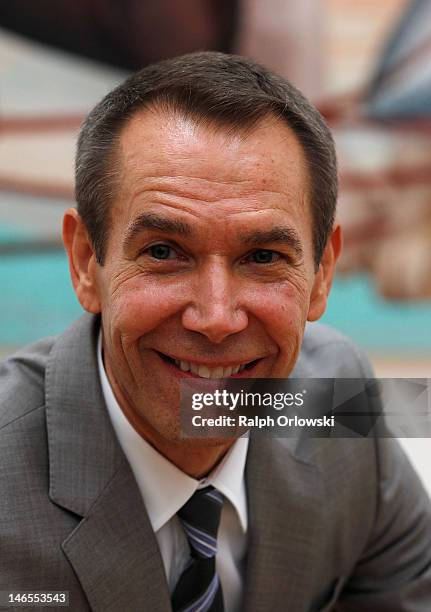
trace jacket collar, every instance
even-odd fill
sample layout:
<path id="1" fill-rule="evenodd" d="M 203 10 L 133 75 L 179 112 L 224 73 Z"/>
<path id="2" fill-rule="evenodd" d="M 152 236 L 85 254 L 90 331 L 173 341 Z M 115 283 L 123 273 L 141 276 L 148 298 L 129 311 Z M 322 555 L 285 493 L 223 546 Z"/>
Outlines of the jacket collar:
<path id="1" fill-rule="evenodd" d="M 156 612 L 167 612 L 171 610 L 169 594 L 159 549 L 144 504 L 129 466 L 116 439 L 102 395 L 98 375 L 96 352 L 96 339 L 100 324 L 100 318 L 84 315 L 55 342 L 49 358 L 46 375 L 46 410 L 50 473 L 49 478 L 49 494 L 52 501 L 83 518 L 62 544 L 63 551 L 71 564 L 94 612 L 107 612 L 132 609 L 150 609 Z"/>
<path id="2" fill-rule="evenodd" d="M 107 411 L 103 409 L 104 404 L 97 370 L 96 339 L 100 323 L 99 317 L 84 315 L 65 332 L 55 343 L 49 357 L 46 374 L 46 403 L 47 425 L 50 471 L 50 498 L 56 503 L 81 516 L 85 516 L 92 504 L 118 469 L 122 466 L 125 460 L 114 433 Z"/>
<path id="3" fill-rule="evenodd" d="M 249 513 L 248 554 L 246 570 L 245 612 L 265 612 L 269 610 L 303 610 L 305 601 L 312 596 L 318 561 L 319 539 L 322 535 L 322 517 L 320 509 L 322 480 L 318 468 L 314 465 L 313 456 L 316 451 L 315 445 L 304 446 L 293 439 L 279 439 L 264 437 L 254 437 L 250 441 L 246 473 Z"/>

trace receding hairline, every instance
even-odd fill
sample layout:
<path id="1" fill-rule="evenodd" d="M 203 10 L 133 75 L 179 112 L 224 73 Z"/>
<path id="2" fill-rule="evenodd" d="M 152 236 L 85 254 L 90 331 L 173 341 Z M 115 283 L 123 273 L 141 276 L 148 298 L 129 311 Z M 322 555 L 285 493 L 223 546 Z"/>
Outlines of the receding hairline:
<path id="1" fill-rule="evenodd" d="M 130 124 L 137 119 L 153 114 L 155 118 L 165 118 L 169 121 L 173 120 L 188 121 L 199 129 L 203 129 L 217 135 L 222 134 L 228 137 L 239 137 L 245 141 L 259 130 L 274 126 L 280 125 L 286 129 L 288 133 L 294 140 L 301 154 L 300 165 L 304 172 L 305 183 L 304 190 L 307 200 L 311 198 L 311 177 L 310 170 L 305 149 L 297 134 L 283 115 L 269 111 L 261 116 L 239 124 L 234 122 L 226 121 L 219 117 L 203 116 L 179 105 L 162 100 L 153 99 L 147 103 L 135 108 L 118 129 L 109 154 L 110 174 L 116 183 L 112 185 L 112 196 L 108 205 L 110 214 L 112 206 L 110 206 L 119 194 L 126 167 L 122 155 L 122 140 L 125 133 Z M 111 220 L 109 215 L 108 225 Z"/>
<path id="2" fill-rule="evenodd" d="M 113 141 L 112 152 L 120 145 L 120 140 L 130 124 L 138 118 L 152 114 L 156 117 L 163 118 L 170 120 L 188 121 L 198 127 L 217 134 L 223 133 L 229 136 L 239 136 L 245 140 L 259 129 L 268 127 L 277 123 L 283 125 L 294 137 L 300 147 L 305 160 L 305 151 L 295 130 L 282 114 L 270 109 L 265 113 L 251 117 L 246 117 L 240 122 L 215 115 L 204 115 L 197 110 L 186 108 L 174 100 L 167 100 L 162 97 L 152 99 L 136 108 L 127 116 L 119 127 Z"/>

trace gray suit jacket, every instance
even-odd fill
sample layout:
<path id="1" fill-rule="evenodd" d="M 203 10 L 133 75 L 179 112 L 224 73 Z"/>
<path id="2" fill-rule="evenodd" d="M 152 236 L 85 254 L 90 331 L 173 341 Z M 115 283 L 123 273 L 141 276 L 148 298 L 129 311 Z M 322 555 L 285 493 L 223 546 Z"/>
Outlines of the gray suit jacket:
<path id="1" fill-rule="evenodd" d="M 102 398 L 96 363 L 96 340 L 99 318 L 85 315 L 61 337 L 42 340 L 11 357 L 0 366 L 0 590 L 69 590 L 72 612 L 91 610 L 98 612 L 170 612 L 170 601 L 160 553 L 138 487 L 117 441 Z M 356 610 L 362 612 L 431 611 L 431 525 L 429 501 L 412 469 L 393 440 L 347 439 L 321 439 L 300 443 L 291 439 L 255 438 L 250 441 L 246 472 L 250 525 L 243 608 L 246 612 Z M 353 346 L 339 334 L 314 324 L 308 329 L 295 374 L 305 376 L 368 376 L 367 367 Z"/>

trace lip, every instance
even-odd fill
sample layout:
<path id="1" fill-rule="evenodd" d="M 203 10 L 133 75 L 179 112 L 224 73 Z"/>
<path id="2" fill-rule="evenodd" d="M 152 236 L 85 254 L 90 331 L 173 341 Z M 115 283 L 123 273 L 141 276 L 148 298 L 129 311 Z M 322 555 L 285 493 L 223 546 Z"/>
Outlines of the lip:
<path id="1" fill-rule="evenodd" d="M 188 357 L 179 357 L 175 355 L 165 352 L 159 351 L 155 351 L 160 355 L 161 354 L 166 356 L 173 360 L 189 362 L 194 363 L 205 366 L 209 368 L 223 367 L 225 368 L 238 365 L 245 365 L 254 361 L 260 361 L 263 357 L 252 357 L 248 359 L 237 360 L 223 361 L 213 361 L 202 359 L 191 359 Z"/>
<path id="2" fill-rule="evenodd" d="M 237 362 L 232 361 L 228 363 L 213 362 L 205 361 L 193 362 L 202 365 L 215 368 L 219 366 L 228 367 L 233 365 L 246 364 L 256 360 L 256 363 L 250 368 L 229 376 L 228 379 L 233 378 L 254 378 L 253 372 L 263 358 L 258 358 L 240 362 L 236 361 Z M 167 353 L 162 353 L 158 351 L 154 351 L 161 363 L 175 376 L 179 378 L 191 378 L 201 380 L 223 380 L 221 379 L 206 379 L 195 374 L 190 371 L 186 372 L 183 371 L 174 364 L 166 361 L 161 357 L 161 354 L 165 355 L 174 360 L 179 358 L 172 356 Z"/>

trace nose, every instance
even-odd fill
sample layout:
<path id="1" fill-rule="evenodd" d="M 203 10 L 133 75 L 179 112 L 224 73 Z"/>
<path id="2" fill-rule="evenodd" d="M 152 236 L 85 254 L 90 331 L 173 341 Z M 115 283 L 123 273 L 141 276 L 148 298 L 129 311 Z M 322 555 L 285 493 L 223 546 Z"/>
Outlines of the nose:
<path id="1" fill-rule="evenodd" d="M 183 312 L 182 321 L 184 328 L 203 334 L 213 343 L 220 343 L 230 335 L 243 331 L 248 325 L 248 318 L 246 310 L 240 304 L 239 296 L 240 280 L 235 278 L 230 270 L 220 265 L 213 265 L 201 271 L 195 284 L 193 298 L 187 305 Z"/>

